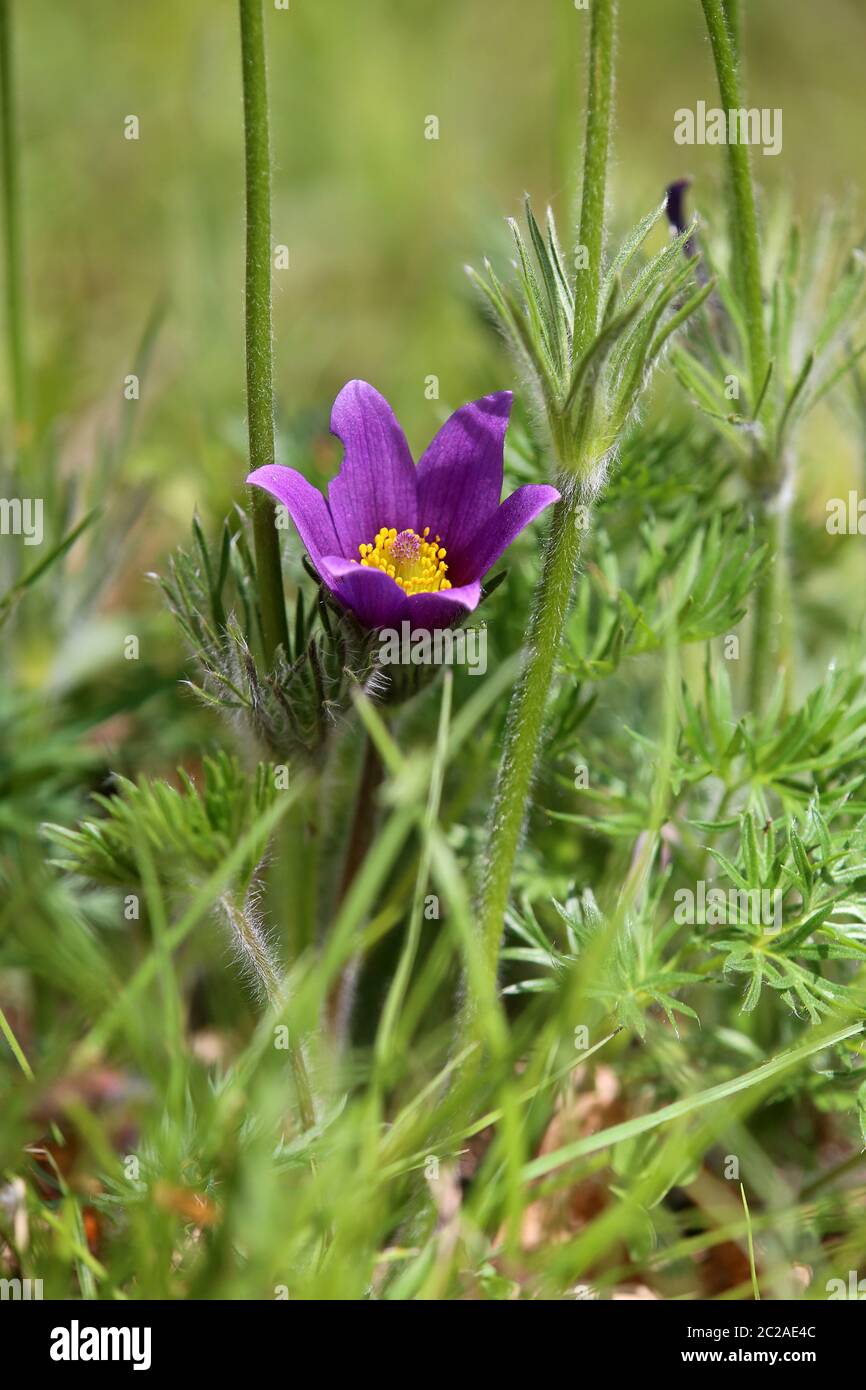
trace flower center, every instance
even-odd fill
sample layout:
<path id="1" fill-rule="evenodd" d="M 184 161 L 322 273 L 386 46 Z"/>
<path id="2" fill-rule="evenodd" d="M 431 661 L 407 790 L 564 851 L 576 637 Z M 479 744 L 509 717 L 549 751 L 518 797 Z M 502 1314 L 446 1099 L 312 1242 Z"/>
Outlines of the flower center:
<path id="1" fill-rule="evenodd" d="M 372 544 L 360 544 L 360 565 L 379 569 L 386 573 L 408 594 L 446 590 L 452 587 L 447 577 L 446 550 L 440 546 L 440 536 L 428 540 L 430 528 L 426 526 L 420 535 L 410 528 L 397 532 L 396 528 L 382 528 L 378 532 Z"/>

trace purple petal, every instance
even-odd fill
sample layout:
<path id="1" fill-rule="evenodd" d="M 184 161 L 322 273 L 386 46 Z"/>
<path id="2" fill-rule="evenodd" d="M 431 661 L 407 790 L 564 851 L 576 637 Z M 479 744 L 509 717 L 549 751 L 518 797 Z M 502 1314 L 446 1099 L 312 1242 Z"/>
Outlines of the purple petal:
<path id="1" fill-rule="evenodd" d="M 356 380 L 345 385 L 336 399 L 331 416 L 331 430 L 345 445 L 345 455 L 339 474 L 329 486 L 329 502 L 339 543 L 338 550 L 347 558 L 357 556 L 361 542 L 372 542 L 380 527 L 416 528 L 416 481 L 414 464 L 403 432 L 388 402 L 368 383 Z"/>
<path id="2" fill-rule="evenodd" d="M 504 440 L 511 410 L 512 392 L 506 391 L 488 395 L 459 409 L 443 425 L 420 460 L 417 472 L 418 496 L 418 530 L 429 525 L 433 533 L 441 536 L 451 558 L 458 565 L 468 542 L 484 521 L 493 515 L 498 505 L 502 488 Z"/>
<path id="3" fill-rule="evenodd" d="M 450 627 L 457 621 L 477 607 L 481 596 L 481 583 L 477 580 L 468 584 L 448 590 L 411 595 L 408 599 L 408 615 L 413 629 L 433 631 Z"/>
<path id="4" fill-rule="evenodd" d="M 473 578 L 482 578 L 526 526 L 531 522 L 548 506 L 560 499 L 560 495 L 556 489 L 548 485 L 537 485 L 529 484 L 518 489 L 501 504 L 492 518 L 482 525 L 467 548 L 465 566 Z M 463 573 L 460 577 L 466 583 L 469 575 Z"/>
<path id="5" fill-rule="evenodd" d="M 323 558 L 321 565 L 322 578 L 337 598 L 353 611 L 363 625 L 370 628 L 395 627 L 408 615 L 407 596 L 389 575 L 373 567 L 346 560 L 340 556 L 331 555 Z"/>
<path id="6" fill-rule="evenodd" d="M 263 467 L 250 474 L 246 480 L 248 485 L 260 487 L 285 505 L 313 562 L 317 566 L 322 555 L 331 554 L 340 548 L 327 502 L 322 494 L 294 469 L 275 464 Z"/>

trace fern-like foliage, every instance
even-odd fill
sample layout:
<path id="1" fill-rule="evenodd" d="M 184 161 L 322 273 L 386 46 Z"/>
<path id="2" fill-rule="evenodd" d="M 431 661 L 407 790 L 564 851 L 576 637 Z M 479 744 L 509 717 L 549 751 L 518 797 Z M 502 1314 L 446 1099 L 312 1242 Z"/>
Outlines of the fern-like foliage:
<path id="1" fill-rule="evenodd" d="M 246 775 L 236 757 L 222 752 L 204 761 L 204 782 L 199 788 L 184 770 L 178 770 L 179 788 L 159 779 L 134 782 L 119 777 L 116 795 L 93 797 L 103 814 L 72 829 L 49 823 L 44 826 L 45 835 L 57 846 L 56 865 L 66 870 L 98 883 L 124 887 L 141 881 L 143 852 L 148 852 L 162 887 L 169 893 L 185 892 L 217 870 L 247 831 L 258 822 L 279 794 L 273 768 L 260 763 L 253 776 Z M 265 835 L 252 848 L 240 870 L 234 888 L 238 897 L 245 897 L 267 845 Z"/>
<path id="2" fill-rule="evenodd" d="M 766 556 L 765 548 L 756 544 L 752 530 L 734 507 L 705 519 L 697 506 L 684 503 L 677 518 L 665 526 L 653 515 L 638 524 L 638 547 L 625 574 L 604 529 L 595 536 L 595 556 L 586 568 L 589 582 L 581 585 L 567 631 L 562 663 L 580 681 L 612 674 L 625 658 L 662 648 L 673 625 L 679 644 L 703 641 L 731 632 L 744 616 L 747 597 L 757 580 Z"/>
<path id="3" fill-rule="evenodd" d="M 677 967 L 667 950 L 672 932 L 647 933 L 647 922 L 652 914 L 643 914 L 640 919 L 628 915 L 617 926 L 606 919 L 589 888 L 565 902 L 552 901 L 566 936 L 563 946 L 543 927 L 529 904 L 524 904 L 521 912 L 510 912 L 506 923 L 510 934 L 523 944 L 505 947 L 502 958 L 538 968 L 542 973 L 526 976 L 506 987 L 505 993 L 516 994 L 556 992 L 562 975 L 601 939 L 604 947 L 600 972 L 588 990 L 589 997 L 595 999 L 614 1020 L 643 1039 L 646 1035 L 648 1010 L 658 1010 L 676 1031 L 676 1014 L 698 1020 L 695 1010 L 676 996 L 675 992 L 700 982 L 700 974 Z M 660 877 L 654 889 L 661 894 L 665 879 Z"/>
<path id="4" fill-rule="evenodd" d="M 816 798 L 810 805 L 804 825 L 783 823 L 784 841 L 779 848 L 776 822 L 768 819 L 760 832 L 754 815 L 745 813 L 740 820 L 740 844 L 733 860 L 714 847 L 709 851 L 722 871 L 721 879 L 736 891 L 724 895 L 729 905 L 722 937 L 706 940 L 706 945 L 724 953 L 724 970 L 746 976 L 747 986 L 742 1007 L 747 1013 L 756 1007 L 765 986 L 777 992 L 792 1011 L 815 1021 L 841 1007 L 859 1011 L 866 1003 L 866 991 L 856 978 L 833 977 L 834 963 L 851 961 L 862 968 L 866 962 L 866 818 L 859 815 L 849 829 L 833 835 Z M 771 925 L 739 910 L 741 904 L 758 901 L 760 895 L 774 895 L 780 906 L 779 921 Z"/>
<path id="5" fill-rule="evenodd" d="M 243 522 L 235 532 L 226 520 L 218 546 L 210 548 L 197 521 L 193 525 L 193 548 L 177 552 L 169 562 L 168 575 L 159 581 L 169 607 L 199 667 L 200 679 L 187 684 L 199 699 L 250 731 L 266 753 L 278 761 L 321 762 L 331 734 L 349 707 L 352 690 L 360 685 L 375 695 L 387 692 L 375 662 L 372 636 L 326 598 L 321 588 L 311 602 L 299 591 L 295 605 L 289 651 L 281 651 L 272 669 L 261 656 L 261 626 L 254 567 Z"/>

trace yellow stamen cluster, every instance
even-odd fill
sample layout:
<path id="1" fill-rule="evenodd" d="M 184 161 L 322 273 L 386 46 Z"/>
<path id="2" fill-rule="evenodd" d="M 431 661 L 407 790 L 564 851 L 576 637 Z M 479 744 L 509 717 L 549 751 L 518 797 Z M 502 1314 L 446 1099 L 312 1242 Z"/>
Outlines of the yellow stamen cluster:
<path id="1" fill-rule="evenodd" d="M 429 541 L 430 528 L 426 526 L 420 535 L 410 528 L 397 532 L 396 528 L 383 528 L 378 531 L 373 543 L 359 545 L 360 565 L 379 569 L 388 574 L 408 595 L 451 589 L 451 584 L 447 577 L 446 550 L 441 547 L 439 535 Z"/>

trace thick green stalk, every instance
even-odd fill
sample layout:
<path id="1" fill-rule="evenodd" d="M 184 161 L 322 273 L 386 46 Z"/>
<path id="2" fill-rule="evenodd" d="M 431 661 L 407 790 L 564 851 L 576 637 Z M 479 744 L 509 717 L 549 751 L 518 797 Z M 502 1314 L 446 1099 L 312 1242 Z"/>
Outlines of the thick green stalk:
<path id="1" fill-rule="evenodd" d="M 270 148 L 262 0 L 239 0 L 244 118 L 246 216 L 245 323 L 248 421 L 250 464 L 253 470 L 275 462 L 271 281 Z M 252 520 L 263 639 L 266 659 L 273 664 L 279 646 L 288 654 L 289 641 L 274 504 L 262 489 L 251 489 Z M 241 908 L 228 913 L 243 951 L 272 1005 L 282 998 L 282 982 L 263 941 Z M 302 1126 L 309 1130 L 315 1123 L 315 1104 L 301 1044 L 291 1040 L 290 1061 L 296 1085 Z"/>
<path id="2" fill-rule="evenodd" d="M 763 515 L 764 536 L 770 548 L 770 559 L 756 590 L 753 624 L 749 698 L 752 710 L 758 713 L 764 709 L 774 687 L 780 670 L 785 675 L 786 709 L 791 695 L 792 675 L 793 616 L 788 553 L 790 518 L 790 495 L 785 486 L 769 504 L 765 504 Z"/>
<path id="3" fill-rule="evenodd" d="M 735 55 L 739 53 L 741 22 L 741 15 L 740 0 L 723 0 L 723 4 L 725 16 L 734 49 Z"/>
<path id="4" fill-rule="evenodd" d="M 790 684 L 792 629 L 787 552 L 788 515 L 792 498 L 792 484 L 783 458 L 763 449 L 756 461 L 754 492 L 764 535 L 770 550 L 770 561 L 755 595 L 749 694 L 755 711 L 762 710 L 781 668 Z M 748 145 L 730 142 L 727 147 L 730 173 L 731 242 L 749 338 L 751 393 L 753 403 L 758 399 L 766 377 L 769 359 L 761 280 L 761 248 Z M 738 0 L 701 0 L 712 47 L 722 104 L 726 110 L 742 110 L 738 47 L 740 18 Z"/>
<path id="5" fill-rule="evenodd" d="M 246 258 L 245 291 L 246 366 L 250 465 L 253 470 L 275 462 L 271 283 L 270 150 L 262 0 L 239 0 L 242 56 L 246 186 Z M 251 489 L 254 542 L 265 655 L 271 663 L 280 644 L 288 652 L 289 644 L 274 502 L 259 488 Z"/>
<path id="6" fill-rule="evenodd" d="M 488 834 L 488 844 L 479 902 L 478 927 L 485 967 L 492 982 L 496 979 L 505 912 L 513 869 L 524 821 L 564 624 L 571 597 L 580 549 L 581 497 L 578 460 L 566 456 L 567 446 L 558 438 L 561 500 L 554 511 L 530 626 L 526 663 L 511 703 Z M 596 334 L 601 278 L 608 162 L 612 121 L 616 0 L 596 0 L 592 7 L 583 180 L 578 235 L 580 245 L 588 249 L 588 268 L 577 271 L 575 291 L 575 357 Z M 463 1021 L 464 1034 L 472 1029 L 473 1008 L 468 989 Z"/>
<path id="7" fill-rule="evenodd" d="M 565 473 L 558 483 L 563 497 L 555 508 L 529 632 L 527 660 L 511 704 L 490 825 L 488 849 L 481 894 L 479 927 L 486 970 L 495 978 L 512 872 L 524 820 L 557 657 L 580 551 L 579 507 L 580 492 L 573 476 Z"/>
<path id="8" fill-rule="evenodd" d="M 26 422 L 28 409 L 23 307 L 23 275 L 20 224 L 20 188 L 19 184 L 12 42 L 12 0 L 0 0 L 0 109 L 2 157 L 3 231 L 5 270 L 5 304 L 7 348 L 12 396 L 13 436 L 17 442 Z"/>
<path id="9" fill-rule="evenodd" d="M 575 359 L 589 344 L 596 334 L 606 211 L 607 171 L 609 153 L 613 95 L 614 37 L 616 18 L 616 0 L 593 0 L 588 80 L 587 119 L 578 243 L 587 250 L 588 268 L 577 272 L 575 288 L 575 313 L 574 317 Z"/>
<path id="10" fill-rule="evenodd" d="M 751 396 L 753 404 L 758 400 L 765 378 L 769 359 L 763 307 L 760 246 L 756 205 L 748 145 L 730 141 L 727 146 L 732 210 L 731 244 L 736 260 L 749 337 Z M 713 53 L 722 106 L 726 111 L 742 109 L 737 53 L 733 31 L 738 23 L 736 7 L 723 6 L 722 0 L 701 0 Z"/>
<path id="11" fill-rule="evenodd" d="M 276 960 L 263 930 L 252 911 L 225 893 L 220 903 L 231 931 L 239 962 L 271 1008 L 280 1009 L 285 1001 L 285 986 Z M 303 1052 L 302 1044 L 291 1038 L 288 1052 L 295 1085 L 302 1128 L 306 1131 L 314 1127 L 316 1120 L 316 1109 L 313 1089 Z"/>

